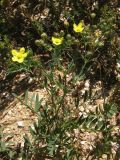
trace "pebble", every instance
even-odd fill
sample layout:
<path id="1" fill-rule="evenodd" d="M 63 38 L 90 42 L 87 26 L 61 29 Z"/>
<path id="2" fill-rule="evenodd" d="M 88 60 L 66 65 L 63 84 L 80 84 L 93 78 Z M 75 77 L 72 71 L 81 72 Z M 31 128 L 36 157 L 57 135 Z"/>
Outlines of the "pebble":
<path id="1" fill-rule="evenodd" d="M 102 157 L 103 159 L 107 159 L 107 154 L 103 154 Z"/>
<path id="2" fill-rule="evenodd" d="M 79 129 L 74 129 L 74 131 L 75 137 L 79 137 L 79 132 L 80 134 Z"/>
<path id="3" fill-rule="evenodd" d="M 8 115 L 12 115 L 12 110 L 9 110 L 8 113 Z"/>
<path id="4" fill-rule="evenodd" d="M 88 89 L 89 89 L 90 84 L 89 80 L 86 80 L 85 84 L 85 88 Z"/>
<path id="5" fill-rule="evenodd" d="M 21 143 L 21 147 L 24 147 L 25 142 L 22 141 Z"/>
<path id="6" fill-rule="evenodd" d="M 87 142 L 85 141 L 84 141 L 79 142 L 83 145 Z"/>
<path id="7" fill-rule="evenodd" d="M 80 106 L 80 111 L 83 112 L 85 111 L 83 110 L 85 110 L 83 106 Z"/>
<path id="8" fill-rule="evenodd" d="M 19 128 L 23 128 L 24 126 L 24 125 L 23 121 L 18 121 L 17 124 Z"/>
<path id="9" fill-rule="evenodd" d="M 87 113 L 83 112 L 83 117 L 86 118 L 88 116 Z"/>
<path id="10" fill-rule="evenodd" d="M 30 84 L 33 82 L 33 78 L 30 77 L 28 81 L 29 85 Z"/>
<path id="11" fill-rule="evenodd" d="M 83 115 L 83 113 L 81 112 L 79 112 L 79 117 Z"/>

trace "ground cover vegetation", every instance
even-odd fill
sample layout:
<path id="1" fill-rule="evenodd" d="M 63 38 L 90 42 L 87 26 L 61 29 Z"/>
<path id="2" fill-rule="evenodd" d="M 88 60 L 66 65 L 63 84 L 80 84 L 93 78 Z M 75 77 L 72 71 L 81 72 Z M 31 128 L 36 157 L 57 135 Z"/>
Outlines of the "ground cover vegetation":
<path id="1" fill-rule="evenodd" d="M 82 160 L 102 160 L 120 160 L 120 67 L 120 56 L 119 19 L 120 13 L 119 2 L 115 0 L 49 0 L 0 0 L 0 120 L 0 158 L 4 160 Z M 23 125 L 23 114 L 29 115 Z M 17 120 L 17 113 L 21 114 L 21 121 Z M 22 134 L 26 127 L 25 126 L 28 122 L 27 131 Z M 17 130 L 11 128 L 17 123 Z M 20 135 L 22 135 L 22 141 L 18 140 Z M 11 120 L 15 116 L 15 123 Z M 19 129 L 21 133 L 17 133 Z"/>

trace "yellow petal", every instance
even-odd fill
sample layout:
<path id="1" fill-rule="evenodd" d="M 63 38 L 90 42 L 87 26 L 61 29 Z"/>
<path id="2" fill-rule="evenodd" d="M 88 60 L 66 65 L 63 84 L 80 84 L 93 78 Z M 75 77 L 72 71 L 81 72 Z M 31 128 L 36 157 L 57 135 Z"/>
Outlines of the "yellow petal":
<path id="1" fill-rule="evenodd" d="M 14 50 L 14 48 L 11 52 L 13 56 L 14 56 L 18 54 L 17 50 Z"/>
<path id="2" fill-rule="evenodd" d="M 23 47 L 21 48 L 20 49 L 20 53 L 24 53 L 25 52 L 25 48 Z"/>
<path id="3" fill-rule="evenodd" d="M 14 62 L 19 60 L 18 59 L 16 56 L 13 56 L 12 58 L 12 62 L 13 60 Z"/>
<path id="4" fill-rule="evenodd" d="M 24 60 L 23 56 L 22 58 L 19 58 L 17 62 L 22 63 Z"/>
<path id="5" fill-rule="evenodd" d="M 73 30 L 76 32 L 80 32 L 81 33 L 84 29 L 84 23 L 81 21 L 77 26 L 74 22 L 73 26 Z"/>
<path id="6" fill-rule="evenodd" d="M 20 57 L 14 56 L 12 57 L 12 61 L 16 62 L 21 63 L 24 61 L 24 57 Z"/>
<path id="7" fill-rule="evenodd" d="M 28 54 L 26 51 L 23 55 L 24 58 L 26 58 Z"/>
<path id="8" fill-rule="evenodd" d="M 77 31 L 77 27 L 75 23 L 73 25 L 73 29 L 76 33 Z"/>

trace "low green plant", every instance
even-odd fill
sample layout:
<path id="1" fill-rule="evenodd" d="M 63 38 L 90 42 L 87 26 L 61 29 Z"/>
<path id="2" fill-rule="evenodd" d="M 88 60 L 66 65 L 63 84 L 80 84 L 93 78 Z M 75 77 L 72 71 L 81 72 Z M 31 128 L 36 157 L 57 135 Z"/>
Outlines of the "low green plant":
<path id="1" fill-rule="evenodd" d="M 30 0 L 14 1 L 4 0 L 0 0 L 0 24 L 1 28 L 0 35 L 0 65 L 7 70 L 7 74 L 19 73 L 24 71 L 33 74 L 34 66 L 40 71 L 39 85 L 45 89 L 49 99 L 44 103 L 44 99 L 39 99 L 39 95 L 32 94 L 31 100 L 27 91 L 24 98 L 18 99 L 37 116 L 37 119 L 29 129 L 32 136 L 32 141 L 26 134 L 24 138 L 25 142 L 23 147 L 19 156 L 24 160 L 35 159 L 41 158 L 42 159 L 48 158 L 49 159 L 57 158 L 61 160 L 69 160 L 82 158 L 81 150 L 76 148 L 74 142 L 74 129 L 78 129 L 81 133 L 81 129 L 87 131 L 98 132 L 102 134 L 102 138 L 96 141 L 94 148 L 94 153 L 93 158 L 100 158 L 104 153 L 108 155 L 111 150 L 111 142 L 118 141 L 118 138 L 111 137 L 115 126 L 110 123 L 111 119 L 118 110 L 116 104 L 104 104 L 102 110 L 101 107 L 97 107 L 95 112 L 91 112 L 85 116 L 83 115 L 79 116 L 79 104 L 80 102 L 79 91 L 76 92 L 76 82 L 81 80 L 90 79 L 90 81 L 97 80 L 101 80 L 104 86 L 107 82 L 110 86 L 112 81 L 116 80 L 116 70 L 119 75 L 119 43 L 117 32 L 118 26 L 116 2 L 110 0 L 106 1 L 98 0 L 95 1 L 81 0 L 74 1 L 68 0 L 51 1 L 47 0 L 36 0 L 34 3 Z M 0 154 L 9 159 L 15 154 L 9 149 L 2 140 L 2 135 L 1 133 L 0 142 Z M 66 100 L 69 94 L 73 101 L 71 105 L 67 105 Z M 22 53 L 17 46 L 23 46 L 27 49 Z M 36 55 L 41 56 L 39 61 L 34 59 Z M 48 57 L 47 62 L 43 61 L 46 54 Z M 71 97 L 73 92 L 76 94 L 76 98 Z M 88 98 L 86 95 L 83 95 L 84 101 Z M 13 53 L 11 52 L 13 48 L 16 48 Z M 70 75 L 71 76 L 70 80 L 68 80 Z"/>
<path id="2" fill-rule="evenodd" d="M 62 160 L 73 159 L 77 159 L 82 157 L 81 151 L 77 149 L 74 145 L 74 138 L 73 134 L 75 129 L 78 129 L 80 133 L 82 128 L 83 130 L 91 132 L 100 132 L 103 136 L 103 141 L 100 143 L 104 145 L 104 150 L 99 149 L 97 145 L 96 145 L 95 149 L 98 150 L 98 154 L 92 156 L 100 157 L 101 155 L 110 151 L 111 145 L 110 146 L 111 141 L 115 141 L 111 137 L 111 133 L 115 126 L 110 124 L 110 120 L 117 111 L 117 106 L 113 104 L 104 104 L 103 110 L 101 107 L 97 107 L 95 112 L 89 112 L 84 118 L 84 115 L 79 116 L 79 110 L 77 105 L 75 111 L 78 115 L 74 115 L 73 112 L 74 112 L 72 107 L 75 107 L 75 104 L 70 106 L 66 105 L 66 96 L 71 92 L 71 88 L 70 88 L 68 83 L 66 77 L 71 72 L 75 65 L 71 64 L 63 72 L 64 76 L 59 75 L 56 77 L 54 73 L 54 68 L 52 65 L 50 71 L 43 70 L 42 79 L 43 77 L 43 84 L 40 85 L 47 90 L 46 91 L 48 94 L 47 101 L 44 102 L 44 99 L 40 99 L 38 94 L 33 94 L 31 98 L 29 98 L 29 94 L 27 91 L 24 98 L 17 98 L 28 108 L 37 116 L 37 120 L 30 126 L 29 130 L 32 136 L 31 140 L 27 135 L 24 137 L 25 143 L 23 148 L 21 148 L 21 152 L 20 156 L 24 159 L 30 159 L 32 156 L 34 160 L 40 157 L 43 159 L 47 158 L 52 159 L 56 157 Z M 74 81 L 76 78 L 71 79 Z"/>
<path id="3" fill-rule="evenodd" d="M 34 60 L 33 57 L 33 53 L 31 49 L 28 49 L 25 54 L 26 54 L 26 57 L 23 56 L 25 55 L 18 52 L 18 54 L 17 51 L 17 50 L 12 50 L 15 51 L 16 51 L 16 52 L 18 56 L 17 58 L 16 53 L 14 57 L 11 53 L 10 53 L 12 55 L 10 56 L 11 60 L 9 62 L 7 73 L 7 75 L 13 74 L 13 73 L 28 72 L 32 74 L 32 70 L 36 67 L 40 67 L 40 62 L 38 60 Z M 11 51 L 10 51 L 11 52 L 13 52 Z"/>
<path id="4" fill-rule="evenodd" d="M 0 54 L 1 62 L 0 63 L 2 67 L 2 65 L 5 66 L 1 63 L 3 63 L 7 64 L 9 57 L 9 52 L 11 45 L 9 40 L 7 36 L 5 35 L 0 34 Z"/>
<path id="5" fill-rule="evenodd" d="M 0 126 L 0 158 L 3 158 L 5 160 L 12 160 L 15 155 L 16 155 L 16 151 L 13 149 L 11 147 L 12 142 L 8 141 L 10 142 L 7 142 L 7 139 L 11 139 L 13 135 L 8 134 L 4 134 L 3 131 L 3 130 Z M 6 138 L 6 142 L 5 140 Z"/>

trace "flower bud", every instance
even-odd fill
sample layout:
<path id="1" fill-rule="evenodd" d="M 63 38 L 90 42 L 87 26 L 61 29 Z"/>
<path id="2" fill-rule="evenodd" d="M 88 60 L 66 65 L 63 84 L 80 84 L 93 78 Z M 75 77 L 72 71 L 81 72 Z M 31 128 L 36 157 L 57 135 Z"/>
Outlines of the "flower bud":
<path id="1" fill-rule="evenodd" d="M 64 24 L 67 28 L 69 26 L 69 22 L 66 20 L 65 19 Z"/>
<path id="2" fill-rule="evenodd" d="M 44 31 L 41 35 L 41 38 L 46 39 L 47 37 L 47 35 Z"/>
<path id="3" fill-rule="evenodd" d="M 75 44 L 79 44 L 80 43 L 78 39 L 75 39 L 74 42 Z"/>
<path id="4" fill-rule="evenodd" d="M 64 35 L 65 34 L 63 30 L 60 31 L 60 36 L 63 37 Z"/>
<path id="5" fill-rule="evenodd" d="M 93 28 L 96 29 L 97 29 L 97 25 L 93 25 Z"/>
<path id="6" fill-rule="evenodd" d="M 70 34 L 67 34 L 66 37 L 67 39 L 71 39 L 72 38 Z"/>
<path id="7" fill-rule="evenodd" d="M 95 13 L 91 13 L 91 16 L 90 14 L 91 18 L 95 18 L 96 14 Z"/>
<path id="8" fill-rule="evenodd" d="M 77 39 L 74 37 L 72 37 L 72 40 L 75 41 Z"/>
<path id="9" fill-rule="evenodd" d="M 69 44 L 73 43 L 71 39 L 68 39 L 67 42 Z"/>
<path id="10" fill-rule="evenodd" d="M 35 40 L 35 44 L 38 46 L 44 45 L 44 41 L 41 39 L 39 40 Z"/>
<path id="11" fill-rule="evenodd" d="M 52 47 L 48 47 L 48 51 L 50 51 L 50 52 L 54 49 Z"/>

